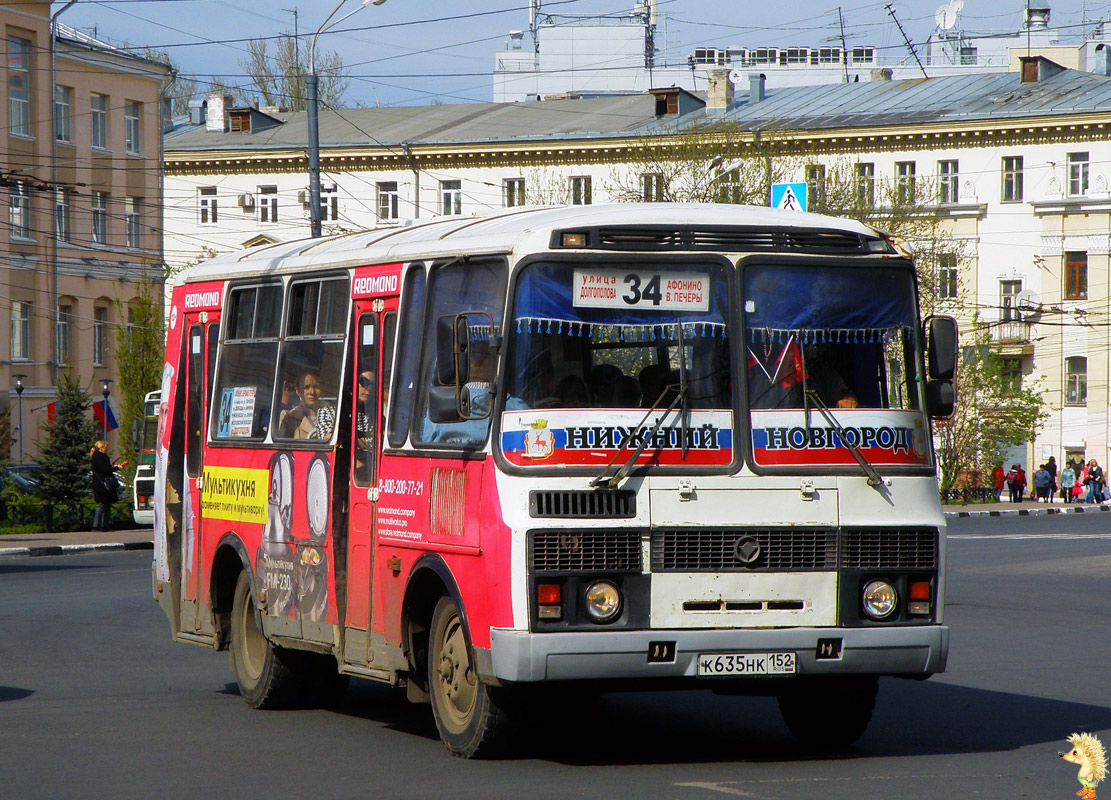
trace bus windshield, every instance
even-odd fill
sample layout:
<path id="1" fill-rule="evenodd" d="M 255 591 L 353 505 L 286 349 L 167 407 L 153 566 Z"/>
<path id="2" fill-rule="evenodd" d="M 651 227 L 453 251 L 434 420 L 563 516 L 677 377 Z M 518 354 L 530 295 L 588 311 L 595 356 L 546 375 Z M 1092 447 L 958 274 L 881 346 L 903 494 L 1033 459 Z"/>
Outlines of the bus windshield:
<path id="1" fill-rule="evenodd" d="M 600 455 L 639 444 L 635 439 L 638 422 L 644 431 L 654 427 L 666 409 L 673 406 L 638 463 L 682 463 L 693 447 L 701 459 L 714 449 L 713 463 L 729 463 L 731 456 L 722 449 L 719 431 L 731 429 L 730 349 L 727 322 L 729 315 L 729 271 L 723 263 L 690 261 L 640 265 L 541 261 L 524 267 L 515 285 L 511 322 L 507 326 L 506 404 L 501 448 L 509 461 L 527 465 L 555 463 L 588 465 L 607 462 Z"/>
<path id="2" fill-rule="evenodd" d="M 144 413 L 140 447 L 140 464 L 154 463 L 154 459 L 158 429 L 158 418 L 159 400 L 147 399 L 144 405 Z"/>
<path id="3" fill-rule="evenodd" d="M 752 419 L 754 458 L 767 466 L 847 463 L 851 457 L 842 440 L 865 451 L 870 462 L 921 466 L 929 462 L 917 369 L 916 306 L 913 274 L 909 268 L 747 264 L 742 274 L 744 313 L 744 358 L 747 399 Z"/>

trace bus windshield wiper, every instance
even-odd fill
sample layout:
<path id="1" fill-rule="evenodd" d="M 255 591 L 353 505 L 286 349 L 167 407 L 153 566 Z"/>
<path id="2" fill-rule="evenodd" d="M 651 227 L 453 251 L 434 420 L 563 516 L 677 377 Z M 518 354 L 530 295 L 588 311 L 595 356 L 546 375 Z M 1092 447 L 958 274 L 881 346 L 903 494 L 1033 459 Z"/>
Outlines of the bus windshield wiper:
<path id="1" fill-rule="evenodd" d="M 608 477 L 607 473 L 625 449 L 632 435 L 624 437 L 617 452 L 599 475 L 590 481 L 590 487 L 595 488 L 604 486 L 612 489 L 617 487 L 628 474 L 650 440 L 654 439 L 664 420 L 683 402 L 686 392 L 686 385 L 679 384 L 676 396 L 661 415 L 649 432 L 639 436 L 639 443 L 629 458 L 614 475 Z M 642 430 L 644 424 L 650 415 L 658 411 L 668 392 L 677 388 L 675 384 L 668 384 L 663 390 L 653 405 L 645 414 L 633 430 L 638 433 Z"/>
<path id="2" fill-rule="evenodd" d="M 805 394 L 813 403 L 819 412 L 837 433 L 841 442 L 851 453 L 867 477 L 867 484 L 878 490 L 885 482 L 873 465 L 870 464 L 858 447 L 848 440 L 845 431 L 815 390 L 807 388 Z"/>

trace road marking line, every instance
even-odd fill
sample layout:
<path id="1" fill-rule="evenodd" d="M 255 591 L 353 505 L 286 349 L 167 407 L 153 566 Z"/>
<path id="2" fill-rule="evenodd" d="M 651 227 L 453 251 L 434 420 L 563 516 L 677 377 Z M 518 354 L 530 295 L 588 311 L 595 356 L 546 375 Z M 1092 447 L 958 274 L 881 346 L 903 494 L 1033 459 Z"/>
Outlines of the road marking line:
<path id="1" fill-rule="evenodd" d="M 988 539 L 1011 540 L 1038 539 L 1065 540 L 1104 539 L 1111 539 L 1111 533 L 1097 534 L 1075 534 L 1045 533 L 1043 534 L 947 534 L 946 539 L 984 540 Z"/>

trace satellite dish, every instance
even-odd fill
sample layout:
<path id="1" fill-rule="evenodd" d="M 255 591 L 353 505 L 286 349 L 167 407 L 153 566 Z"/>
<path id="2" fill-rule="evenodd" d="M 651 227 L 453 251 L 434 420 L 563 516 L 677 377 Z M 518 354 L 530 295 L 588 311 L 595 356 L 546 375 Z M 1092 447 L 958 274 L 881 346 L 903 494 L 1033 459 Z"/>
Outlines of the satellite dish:
<path id="1" fill-rule="evenodd" d="M 1024 320 L 1028 320 L 1041 313 L 1041 303 L 1039 295 L 1033 291 L 1028 289 L 1022 291 L 1015 297 L 1014 306 L 1020 313 Z"/>
<path id="2" fill-rule="evenodd" d="M 950 30 L 956 24 L 957 18 L 957 11 L 950 5 L 945 5 L 938 8 L 935 13 L 935 21 L 938 27 L 943 30 Z"/>

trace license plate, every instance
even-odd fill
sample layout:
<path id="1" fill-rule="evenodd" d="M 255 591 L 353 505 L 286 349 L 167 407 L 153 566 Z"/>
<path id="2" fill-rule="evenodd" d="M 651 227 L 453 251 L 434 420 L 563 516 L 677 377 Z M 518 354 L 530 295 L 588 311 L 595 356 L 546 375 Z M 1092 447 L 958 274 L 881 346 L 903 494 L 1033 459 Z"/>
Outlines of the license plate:
<path id="1" fill-rule="evenodd" d="M 700 654 L 697 660 L 697 676 L 702 677 L 769 675 L 795 674 L 796 670 L 796 657 L 794 652 L 779 652 L 777 653 L 722 653 Z"/>

